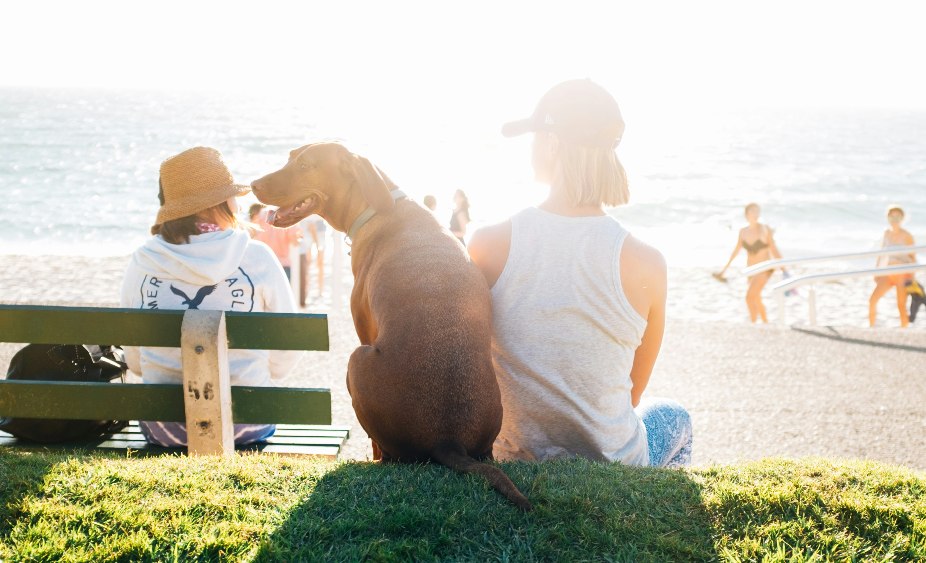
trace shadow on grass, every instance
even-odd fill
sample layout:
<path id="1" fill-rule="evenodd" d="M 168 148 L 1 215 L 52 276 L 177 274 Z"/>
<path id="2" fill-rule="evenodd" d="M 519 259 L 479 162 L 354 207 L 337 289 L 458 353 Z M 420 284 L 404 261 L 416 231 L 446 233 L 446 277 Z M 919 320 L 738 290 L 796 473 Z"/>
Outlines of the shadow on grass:
<path id="1" fill-rule="evenodd" d="M 891 343 L 843 336 L 835 328 L 831 327 L 812 329 L 791 326 L 792 330 L 805 334 L 817 337 L 849 343 L 874 347 L 922 353 L 926 353 L 926 347 Z"/>
<path id="2" fill-rule="evenodd" d="M 569 460 L 555 462 L 502 464 L 506 472 L 535 505 L 533 513 L 520 513 L 478 477 L 457 475 L 445 468 L 433 465 L 406 466 L 348 462 L 325 475 L 306 499 L 296 505 L 284 523 L 261 544 L 255 561 L 340 560 L 485 560 L 716 561 L 710 520 L 703 506 L 700 486 L 683 472 Z"/>

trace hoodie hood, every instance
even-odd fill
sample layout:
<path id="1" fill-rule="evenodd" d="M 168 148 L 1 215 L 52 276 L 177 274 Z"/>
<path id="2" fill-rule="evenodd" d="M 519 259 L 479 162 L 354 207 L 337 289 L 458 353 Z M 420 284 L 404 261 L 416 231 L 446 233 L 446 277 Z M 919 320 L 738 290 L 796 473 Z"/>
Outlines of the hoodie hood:
<path id="1" fill-rule="evenodd" d="M 167 278 L 179 280 L 194 285 L 213 285 L 226 278 L 238 268 L 241 263 L 251 239 L 247 232 L 236 229 L 192 235 L 188 244 L 172 244 L 165 241 L 159 236 L 152 237 L 133 254 L 133 260 L 144 271 Z"/>

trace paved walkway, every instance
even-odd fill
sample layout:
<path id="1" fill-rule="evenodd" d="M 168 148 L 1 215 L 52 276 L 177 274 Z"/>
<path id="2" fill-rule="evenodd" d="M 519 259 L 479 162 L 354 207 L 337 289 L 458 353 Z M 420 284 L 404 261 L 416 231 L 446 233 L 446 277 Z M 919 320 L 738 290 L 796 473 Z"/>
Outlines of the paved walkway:
<path id="1" fill-rule="evenodd" d="M 700 466 L 778 456 L 789 457 L 822 456 L 834 458 L 871 459 L 926 470 L 926 333 L 920 331 L 845 329 L 757 326 L 720 322 L 669 321 L 664 345 L 648 389 L 648 395 L 674 398 L 684 404 L 692 414 L 695 433 L 693 463 Z M 354 425 L 354 433 L 344 453 L 348 458 L 364 459 L 370 455 L 368 441 L 353 416 L 343 384 L 343 369 L 337 365 L 356 345 L 355 339 L 340 337 L 323 360 L 330 368 L 336 420 Z M 351 329 L 348 319 L 332 319 L 332 332 Z"/>
<path id="2" fill-rule="evenodd" d="M 817 456 L 871 459 L 926 470 L 926 335 L 921 331 L 816 328 L 755 327 L 728 323 L 670 322 L 661 354 L 648 391 L 654 395 L 676 398 L 692 412 L 695 435 L 693 463 L 699 465 L 755 459 L 770 456 Z"/>

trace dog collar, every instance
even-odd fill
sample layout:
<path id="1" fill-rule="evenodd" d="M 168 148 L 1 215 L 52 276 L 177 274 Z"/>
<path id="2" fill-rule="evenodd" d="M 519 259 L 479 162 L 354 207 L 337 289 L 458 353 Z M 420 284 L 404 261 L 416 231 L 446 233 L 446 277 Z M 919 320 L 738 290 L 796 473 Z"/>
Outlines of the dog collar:
<path id="1" fill-rule="evenodd" d="M 360 228 L 364 226 L 376 213 L 372 207 L 367 207 L 355 220 L 349 229 L 346 236 L 348 244 L 349 246 L 351 244 Z M 397 201 L 400 199 L 404 199 L 407 195 L 399 189 L 391 191 L 392 200 Z"/>

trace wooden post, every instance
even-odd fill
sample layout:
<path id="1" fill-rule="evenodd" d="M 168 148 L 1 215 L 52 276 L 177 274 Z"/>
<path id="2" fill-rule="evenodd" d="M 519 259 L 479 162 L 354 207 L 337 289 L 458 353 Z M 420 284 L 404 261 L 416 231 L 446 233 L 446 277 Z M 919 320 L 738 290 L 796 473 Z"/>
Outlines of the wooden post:
<path id="1" fill-rule="evenodd" d="M 181 331 L 181 354 L 183 373 L 184 399 L 189 455 L 232 455 L 234 451 L 234 436 L 231 403 L 231 393 L 228 356 L 228 344 L 224 311 L 189 310 L 184 313 Z"/>

